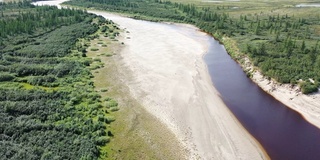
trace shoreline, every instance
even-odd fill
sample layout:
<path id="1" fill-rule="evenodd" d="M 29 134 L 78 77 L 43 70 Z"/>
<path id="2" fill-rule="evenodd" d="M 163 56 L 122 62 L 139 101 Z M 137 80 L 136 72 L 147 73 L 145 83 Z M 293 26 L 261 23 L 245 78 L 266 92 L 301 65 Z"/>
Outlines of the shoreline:
<path id="1" fill-rule="evenodd" d="M 272 79 L 269 80 L 262 75 L 258 70 L 254 70 L 256 71 L 253 71 L 253 76 L 251 79 L 261 88 L 266 92 L 285 105 L 289 108 L 294 110 L 303 116 L 306 121 L 307 121 L 318 128 L 320 128 L 320 95 L 319 91 L 316 93 L 306 95 L 301 93 L 300 89 L 297 85 L 285 84 L 281 84 Z"/>
<path id="2" fill-rule="evenodd" d="M 225 47 L 229 55 L 241 66 L 243 70 L 252 74 L 251 80 L 267 93 L 290 109 L 294 110 L 298 113 L 307 121 L 318 128 L 320 128 L 320 94 L 318 90 L 318 92 L 306 95 L 302 93 L 297 85 L 285 84 L 281 84 L 277 82 L 273 79 L 269 79 L 262 75 L 258 68 L 253 66 L 252 63 L 247 56 L 241 53 L 238 49 L 234 47 L 234 40 L 227 37 L 223 37 L 221 42 Z M 233 57 L 231 54 L 229 53 L 233 53 Z"/>

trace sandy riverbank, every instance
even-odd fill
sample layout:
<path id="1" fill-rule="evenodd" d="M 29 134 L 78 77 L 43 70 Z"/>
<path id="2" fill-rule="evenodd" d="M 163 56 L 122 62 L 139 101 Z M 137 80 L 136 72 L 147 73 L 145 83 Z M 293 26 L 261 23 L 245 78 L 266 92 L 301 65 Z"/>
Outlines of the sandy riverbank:
<path id="1" fill-rule="evenodd" d="M 296 111 L 302 115 L 307 121 L 319 128 L 320 128 L 320 92 L 315 93 L 307 95 L 303 94 L 302 93 L 297 85 L 285 84 L 281 84 L 272 79 L 269 79 L 263 76 L 261 72 L 257 68 L 253 66 L 249 59 L 245 56 L 241 56 L 244 63 L 240 64 L 244 70 L 251 72 L 252 76 L 252 80 L 261 88 L 266 92 L 273 96 L 276 99 L 284 104 L 288 107 Z M 224 37 L 222 41 L 223 43 L 227 43 L 232 46 L 235 42 L 229 38 Z M 242 55 L 237 48 L 230 47 L 231 51 L 238 55 Z"/>
<path id="2" fill-rule="evenodd" d="M 123 64 L 125 70 L 129 70 L 131 76 L 124 77 L 124 83 L 130 88 L 130 94 L 140 102 L 148 111 L 154 115 L 170 128 L 190 151 L 189 159 L 194 159 L 198 158 L 207 159 L 266 159 L 264 154 L 259 145 L 245 130 L 227 108 L 220 98 L 218 93 L 212 85 L 206 66 L 202 58 L 206 51 L 208 44 L 207 35 L 198 31 L 195 27 L 180 25 L 176 26 L 135 20 L 95 11 L 95 13 L 111 19 L 122 27 L 127 31 L 124 41 L 126 47 L 121 54 L 122 58 L 119 63 Z"/>
<path id="3" fill-rule="evenodd" d="M 320 92 L 308 95 L 306 95 L 302 94 L 298 86 L 293 86 L 289 84 L 280 84 L 273 80 L 272 79 L 270 80 L 266 78 L 258 71 L 254 71 L 253 74 L 252 80 L 257 84 L 264 90 L 281 102 L 290 108 L 291 108 L 296 111 L 303 115 L 305 119 L 311 123 L 319 128 L 320 128 Z"/>
<path id="4" fill-rule="evenodd" d="M 281 84 L 272 79 L 269 79 L 263 76 L 259 70 L 255 67 L 252 64 L 248 58 L 240 52 L 238 48 L 234 47 L 236 42 L 229 38 L 225 37 L 222 39 L 222 43 L 227 44 L 226 49 L 235 54 L 240 60 L 242 68 L 252 74 L 252 79 L 258 86 L 271 95 L 276 99 L 284 104 L 288 107 L 296 111 L 302 115 L 307 121 L 319 128 L 320 128 L 320 92 L 315 93 L 308 95 L 302 94 L 298 86 L 294 86 L 289 84 Z"/>

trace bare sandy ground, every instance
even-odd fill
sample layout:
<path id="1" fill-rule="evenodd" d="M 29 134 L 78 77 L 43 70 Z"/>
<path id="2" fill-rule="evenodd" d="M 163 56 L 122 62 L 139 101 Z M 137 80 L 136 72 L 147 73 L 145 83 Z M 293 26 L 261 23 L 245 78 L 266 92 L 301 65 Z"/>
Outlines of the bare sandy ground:
<path id="1" fill-rule="evenodd" d="M 208 44 L 208 36 L 200 32 L 194 27 L 185 25 L 174 25 L 146 22 L 118 16 L 104 12 L 90 11 L 91 12 L 112 20 L 121 26 L 126 31 L 124 39 L 125 47 L 121 54 L 122 58 L 119 63 L 123 64 L 123 70 L 129 70 L 131 73 L 123 77 L 125 83 L 129 88 L 130 94 L 140 102 L 148 111 L 154 115 L 172 130 L 191 154 L 186 157 L 190 159 L 268 159 L 263 150 L 250 134 L 248 133 L 231 113 L 219 97 L 219 94 L 213 86 L 205 64 L 203 60 L 203 56 L 206 52 Z M 50 4 L 56 5 L 56 1 Z"/>
<path id="2" fill-rule="evenodd" d="M 122 62 L 125 68 L 130 70 L 132 76 L 128 77 L 124 77 L 125 83 L 130 89 L 130 93 L 139 101 L 143 104 L 148 111 L 154 115 L 170 128 L 190 151 L 189 159 L 267 159 L 259 144 L 247 133 L 221 100 L 218 93 L 212 85 L 206 66 L 202 58 L 206 51 L 208 44 L 207 35 L 198 31 L 193 26 L 163 24 L 140 21 L 101 12 L 93 11 L 96 13 L 114 21 L 127 31 L 124 40 L 125 48 L 122 53 Z"/>

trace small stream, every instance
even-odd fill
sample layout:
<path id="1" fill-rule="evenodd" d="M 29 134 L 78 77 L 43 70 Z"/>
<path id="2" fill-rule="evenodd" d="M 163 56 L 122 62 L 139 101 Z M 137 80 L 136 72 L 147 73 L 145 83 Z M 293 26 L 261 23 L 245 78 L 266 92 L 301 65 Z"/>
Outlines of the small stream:
<path id="1" fill-rule="evenodd" d="M 320 159 L 320 130 L 305 120 L 300 114 L 286 106 L 265 92 L 247 77 L 240 66 L 228 55 L 223 45 L 222 44 L 210 37 L 210 41 L 209 51 L 205 58 L 213 84 L 220 93 L 223 100 L 228 107 L 242 124 L 261 144 L 267 152 L 271 159 L 280 160 L 316 160 Z"/>

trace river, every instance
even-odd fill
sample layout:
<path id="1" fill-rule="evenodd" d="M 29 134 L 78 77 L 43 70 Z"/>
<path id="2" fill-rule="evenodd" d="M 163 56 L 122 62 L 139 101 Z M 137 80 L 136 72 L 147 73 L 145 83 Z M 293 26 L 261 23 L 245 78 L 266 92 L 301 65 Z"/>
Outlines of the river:
<path id="1" fill-rule="evenodd" d="M 281 160 L 315 160 L 320 158 L 320 130 L 308 122 L 298 113 L 287 107 L 265 92 L 248 78 L 241 68 L 227 53 L 223 45 L 212 38 L 210 44 L 209 51 L 205 58 L 213 83 L 220 93 L 223 100 L 242 124 L 262 145 L 272 159 Z"/>
<path id="2" fill-rule="evenodd" d="M 260 143 L 267 152 L 271 159 L 282 160 L 294 160 L 309 159 L 307 160 L 319 159 L 320 155 L 320 130 L 306 121 L 300 114 L 292 110 L 273 98 L 273 97 L 266 93 L 248 78 L 239 65 L 233 60 L 229 56 L 222 45 L 211 37 L 208 36 L 209 45 L 208 52 L 204 58 L 206 62 L 211 78 L 213 84 L 220 94 L 224 102 L 242 124 Z M 49 2 L 47 1 L 43 3 L 54 5 L 58 5 L 56 1 Z M 179 27 L 172 25 L 171 28 L 176 28 L 177 31 L 181 31 Z M 143 21 L 143 23 L 150 23 L 152 22 L 147 22 Z M 184 33 L 193 35 L 192 34 L 191 30 L 190 33 Z M 167 26 L 169 24 L 162 24 Z"/>

